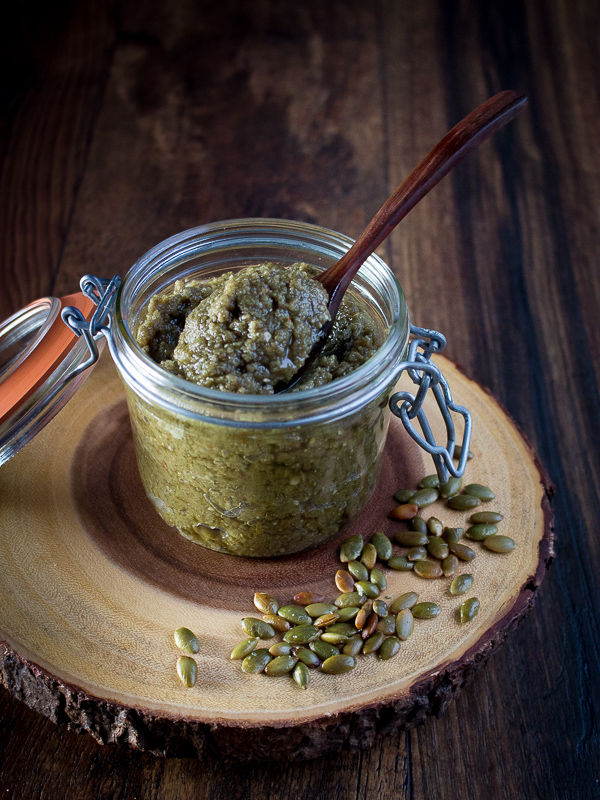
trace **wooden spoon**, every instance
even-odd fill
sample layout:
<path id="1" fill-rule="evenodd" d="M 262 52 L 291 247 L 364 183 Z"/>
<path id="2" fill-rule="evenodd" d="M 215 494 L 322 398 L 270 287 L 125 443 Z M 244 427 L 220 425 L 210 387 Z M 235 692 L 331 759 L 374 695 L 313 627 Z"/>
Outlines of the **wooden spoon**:
<path id="1" fill-rule="evenodd" d="M 518 115 L 527 105 L 527 97 L 511 90 L 498 93 L 474 110 L 453 128 L 429 153 L 404 180 L 381 208 L 349 250 L 334 264 L 314 278 L 323 285 L 329 296 L 328 309 L 332 319 L 319 331 L 319 337 L 304 364 L 288 383 L 281 382 L 274 387 L 276 393 L 290 389 L 297 383 L 321 351 L 330 332 L 345 291 L 363 263 L 416 204 L 452 169 L 468 154 L 499 129 Z"/>

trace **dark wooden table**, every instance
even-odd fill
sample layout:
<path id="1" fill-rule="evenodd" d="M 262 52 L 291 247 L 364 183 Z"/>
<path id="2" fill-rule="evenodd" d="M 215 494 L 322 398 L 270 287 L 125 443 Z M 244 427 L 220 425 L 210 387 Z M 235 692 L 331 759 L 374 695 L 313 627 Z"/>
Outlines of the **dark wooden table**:
<path id="1" fill-rule="evenodd" d="M 171 4 L 144 0 L 12 3 L 3 13 L 0 178 L 0 319 L 38 296 L 74 292 L 83 273 L 123 274 L 139 255 L 166 236 L 204 222 L 232 217 L 263 216 L 301 219 L 356 236 L 390 191 L 447 129 L 493 92 L 512 87 L 530 96 L 530 110 L 461 165 L 403 223 L 381 250 L 403 283 L 414 320 L 449 335 L 448 354 L 494 392 L 532 440 L 556 485 L 557 556 L 533 612 L 443 717 L 361 753 L 345 753 L 304 764 L 224 766 L 209 761 L 163 760 L 121 746 L 99 747 L 92 739 L 55 726 L 0 690 L 0 797 L 13 798 L 126 799 L 157 798 L 382 798 L 578 800 L 600 797 L 598 731 L 600 708 L 599 632 L 600 338 L 600 112 L 599 7 L 593 0 L 502 2 L 323 0 L 172 0 Z"/>

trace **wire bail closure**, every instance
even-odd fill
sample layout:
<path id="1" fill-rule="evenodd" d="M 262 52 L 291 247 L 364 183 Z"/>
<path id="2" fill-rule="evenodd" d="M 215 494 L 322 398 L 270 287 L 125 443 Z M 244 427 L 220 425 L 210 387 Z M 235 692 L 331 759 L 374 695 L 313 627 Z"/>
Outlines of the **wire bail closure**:
<path id="1" fill-rule="evenodd" d="M 450 476 L 461 477 L 464 473 L 468 457 L 472 428 L 472 417 L 467 409 L 454 403 L 447 381 L 439 369 L 431 360 L 432 355 L 443 350 L 446 345 L 446 338 L 437 331 L 417 327 L 411 324 L 410 331 L 415 338 L 411 341 L 407 360 L 398 365 L 398 378 L 405 370 L 418 387 L 416 394 L 404 391 L 394 393 L 389 401 L 389 407 L 393 414 L 400 418 L 407 432 L 416 443 L 433 457 L 440 483 L 446 483 Z M 437 444 L 423 407 L 424 399 L 431 388 L 445 423 L 447 438 L 445 447 Z M 454 465 L 453 458 L 455 446 L 455 427 L 451 412 L 461 415 L 465 422 L 461 455 L 457 466 Z M 419 434 L 411 421 L 416 418 L 424 435 Z"/>

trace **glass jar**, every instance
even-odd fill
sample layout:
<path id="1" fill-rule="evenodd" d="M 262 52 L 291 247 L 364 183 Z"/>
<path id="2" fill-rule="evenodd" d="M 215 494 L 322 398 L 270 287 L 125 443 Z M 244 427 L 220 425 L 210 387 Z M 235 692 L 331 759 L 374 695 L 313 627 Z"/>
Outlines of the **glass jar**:
<path id="1" fill-rule="evenodd" d="M 409 342 L 409 316 L 402 290 L 392 271 L 374 254 L 363 264 L 350 290 L 381 326 L 386 340 L 374 356 L 350 375 L 314 389 L 275 395 L 247 395 L 227 393 L 195 385 L 161 368 L 144 353 L 135 340 L 135 332 L 150 296 L 169 289 L 177 279 L 207 278 L 269 260 L 284 265 L 302 261 L 324 270 L 345 254 L 353 241 L 342 235 L 310 224 L 268 219 L 247 219 L 210 224 L 180 233 L 154 247 L 131 268 L 118 292 L 110 321 L 110 349 L 125 387 L 141 477 L 148 496 L 163 519 L 193 541 L 216 551 L 245 556 L 279 556 L 324 543 L 363 508 L 375 487 L 389 421 L 388 400 Z"/>

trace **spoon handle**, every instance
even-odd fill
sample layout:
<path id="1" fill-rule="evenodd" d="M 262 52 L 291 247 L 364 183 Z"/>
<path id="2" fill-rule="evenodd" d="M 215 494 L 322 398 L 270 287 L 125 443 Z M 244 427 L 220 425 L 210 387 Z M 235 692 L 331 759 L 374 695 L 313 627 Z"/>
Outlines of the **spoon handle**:
<path id="1" fill-rule="evenodd" d="M 429 153 L 404 180 L 376 214 L 359 238 L 341 259 L 317 277 L 330 296 L 329 306 L 330 314 L 334 316 L 346 289 L 362 264 L 405 216 L 449 171 L 467 155 L 500 128 L 517 116 L 527 106 L 527 97 L 509 89 L 499 93 L 489 99 L 460 121 Z"/>

